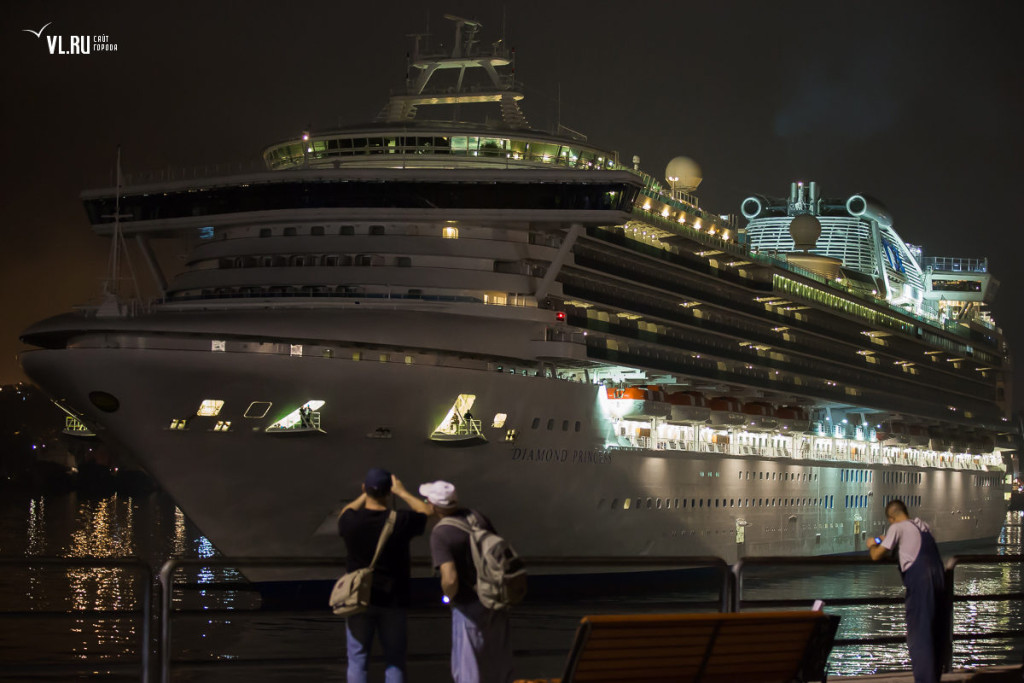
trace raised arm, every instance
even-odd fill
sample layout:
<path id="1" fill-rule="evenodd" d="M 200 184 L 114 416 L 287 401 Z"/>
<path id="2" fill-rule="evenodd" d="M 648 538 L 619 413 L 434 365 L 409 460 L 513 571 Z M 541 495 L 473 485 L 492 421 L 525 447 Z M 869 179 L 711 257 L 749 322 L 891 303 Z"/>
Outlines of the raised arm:
<path id="1" fill-rule="evenodd" d="M 397 476 L 392 475 L 392 492 L 406 502 L 413 511 L 427 515 L 434 514 L 433 506 L 429 503 L 419 499 L 407 491 L 402 483 Z"/>
<path id="2" fill-rule="evenodd" d="M 366 499 L 366 495 L 364 491 L 360 496 L 353 500 L 343 507 L 339 514 L 339 518 L 345 512 L 349 510 L 358 510 L 365 506 Z"/>
<path id="3" fill-rule="evenodd" d="M 874 538 L 869 537 L 867 540 L 867 545 L 871 559 L 877 561 L 883 558 L 886 554 L 886 548 L 879 543 L 876 543 Z"/>

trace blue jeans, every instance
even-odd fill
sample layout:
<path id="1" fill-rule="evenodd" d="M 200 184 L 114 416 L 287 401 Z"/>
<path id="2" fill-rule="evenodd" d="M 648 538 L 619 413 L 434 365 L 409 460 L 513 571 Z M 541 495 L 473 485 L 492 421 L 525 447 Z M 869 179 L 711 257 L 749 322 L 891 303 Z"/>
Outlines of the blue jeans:
<path id="1" fill-rule="evenodd" d="M 455 683 L 506 683 L 512 681 L 512 655 L 508 612 L 490 610 L 476 602 L 454 605 L 452 609 L 452 650 L 451 661 L 452 675 Z"/>
<path id="2" fill-rule="evenodd" d="M 346 622 L 347 646 L 347 683 L 366 683 L 368 662 L 375 632 L 379 634 L 385 661 L 385 683 L 404 683 L 405 677 L 407 642 L 407 610 L 403 608 L 370 606 L 366 611 L 347 617 Z"/>

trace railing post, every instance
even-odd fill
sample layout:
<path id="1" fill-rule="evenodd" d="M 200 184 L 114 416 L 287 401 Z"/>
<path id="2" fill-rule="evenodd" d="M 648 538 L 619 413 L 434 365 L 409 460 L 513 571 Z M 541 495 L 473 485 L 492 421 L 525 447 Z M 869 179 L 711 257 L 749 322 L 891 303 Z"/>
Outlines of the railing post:
<path id="1" fill-rule="evenodd" d="M 953 668 L 954 624 L 955 582 L 954 577 L 956 562 L 955 555 L 947 564 L 944 577 L 945 583 L 943 594 L 945 603 L 941 606 L 947 620 L 946 624 L 944 644 L 945 648 L 943 664 L 947 672 L 952 672 Z"/>

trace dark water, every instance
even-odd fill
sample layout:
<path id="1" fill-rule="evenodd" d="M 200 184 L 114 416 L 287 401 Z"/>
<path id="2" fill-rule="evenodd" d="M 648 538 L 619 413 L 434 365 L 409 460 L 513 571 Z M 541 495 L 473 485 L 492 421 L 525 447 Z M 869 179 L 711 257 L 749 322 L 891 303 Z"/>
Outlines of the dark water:
<path id="1" fill-rule="evenodd" d="M 121 568 L 85 566 L 4 567 L 0 575 L 0 680 L 75 680 L 101 674 L 116 680 L 138 680 L 142 627 L 138 615 L 116 613 L 136 608 L 146 581 Z M 174 681 L 344 681 L 344 623 L 323 611 L 261 611 L 259 594 L 235 586 L 240 576 L 232 570 L 203 569 L 183 577 L 193 588 L 174 593 L 174 605 L 191 611 L 174 618 L 172 652 Z M 0 557 L 115 558 L 137 556 L 157 570 L 167 557 L 213 557 L 214 549 L 163 494 L 139 496 L 82 497 L 74 493 L 41 497 L 8 489 L 0 500 Z M 513 614 L 517 677 L 558 676 L 580 615 L 597 612 L 684 611 L 689 600 L 714 600 L 714 594 L 689 587 L 684 591 L 559 603 L 529 601 Z M 758 570 L 745 577 L 744 598 L 824 600 L 853 597 L 901 597 L 902 589 L 894 566 L 825 568 L 818 574 Z M 447 681 L 448 617 L 442 606 L 414 609 L 410 616 L 410 679 Z M 840 647 L 833 651 L 830 669 L 839 676 L 908 669 L 905 644 Z M 955 614 L 956 633 L 990 633 L 1022 628 L 1024 608 L 1019 601 L 958 603 Z M 902 605 L 825 607 L 842 616 L 840 639 L 904 634 Z M 968 566 L 957 571 L 957 593 L 979 595 L 1022 591 L 1021 565 Z M 954 652 L 954 667 L 1021 663 L 1024 647 L 1018 638 L 1005 637 L 992 640 L 957 640 Z M 1000 543 L 977 552 L 1021 553 L 1021 513 L 1010 513 Z M 36 678 L 41 666 L 49 667 L 48 678 Z M 47 611 L 70 612 L 57 618 L 44 615 Z"/>

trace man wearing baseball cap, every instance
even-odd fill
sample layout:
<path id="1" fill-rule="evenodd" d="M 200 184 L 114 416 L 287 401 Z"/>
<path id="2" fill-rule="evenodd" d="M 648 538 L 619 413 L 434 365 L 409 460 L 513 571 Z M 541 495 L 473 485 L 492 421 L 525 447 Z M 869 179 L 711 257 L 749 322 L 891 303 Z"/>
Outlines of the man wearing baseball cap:
<path id="1" fill-rule="evenodd" d="M 483 606 L 477 596 L 475 587 L 477 576 L 468 533 L 456 526 L 438 523 L 431 532 L 430 543 L 433 564 L 440 572 L 442 589 L 452 608 L 452 639 L 451 670 L 455 683 L 505 683 L 512 680 L 512 655 L 508 612 L 488 609 Z M 455 486 L 449 482 L 441 480 L 420 485 L 419 491 L 440 518 L 453 517 L 464 520 L 472 512 L 481 525 L 491 531 L 495 531 L 490 521 L 480 513 L 460 506 Z"/>
<path id="2" fill-rule="evenodd" d="M 379 634 L 385 658 L 385 676 L 388 683 L 404 682 L 407 644 L 407 611 L 410 601 L 410 556 L 409 545 L 412 539 L 423 534 L 431 506 L 409 493 L 396 476 L 380 468 L 371 468 L 362 483 L 362 494 L 343 508 L 338 519 L 339 535 L 344 539 L 347 551 L 346 571 L 350 572 L 370 565 L 383 529 L 390 513 L 391 493 L 404 500 L 412 510 L 398 510 L 393 530 L 384 545 L 373 571 L 373 581 L 369 609 L 347 617 L 347 679 L 349 683 L 365 683 L 367 679 L 367 666 L 374 634 Z"/>

